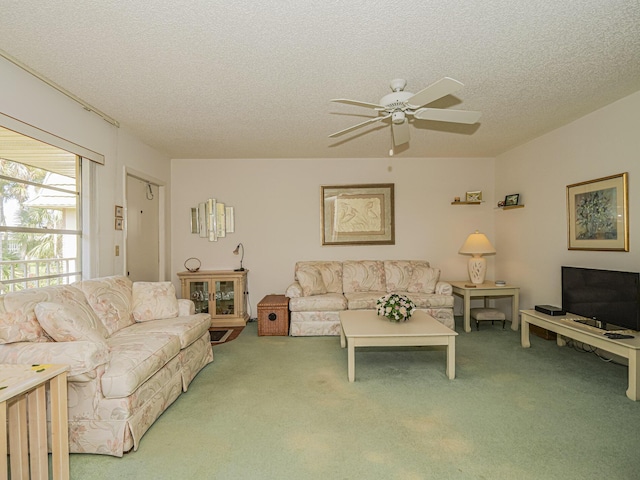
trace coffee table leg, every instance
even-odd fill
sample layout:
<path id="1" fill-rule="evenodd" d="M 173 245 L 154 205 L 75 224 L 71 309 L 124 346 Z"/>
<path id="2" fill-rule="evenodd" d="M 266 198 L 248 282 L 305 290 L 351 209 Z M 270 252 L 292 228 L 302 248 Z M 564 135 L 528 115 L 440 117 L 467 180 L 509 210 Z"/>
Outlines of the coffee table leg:
<path id="1" fill-rule="evenodd" d="M 355 382 L 355 347 L 352 338 L 351 342 L 347 340 L 348 352 L 348 378 L 349 382 Z"/>
<path id="2" fill-rule="evenodd" d="M 447 353 L 446 373 L 449 379 L 455 379 L 455 337 L 451 336 L 448 341 L 447 350 L 446 355 Z"/>
<path id="3" fill-rule="evenodd" d="M 340 340 L 341 348 L 345 348 L 346 346 L 346 340 L 343 328 L 341 323 L 340 330 Z"/>

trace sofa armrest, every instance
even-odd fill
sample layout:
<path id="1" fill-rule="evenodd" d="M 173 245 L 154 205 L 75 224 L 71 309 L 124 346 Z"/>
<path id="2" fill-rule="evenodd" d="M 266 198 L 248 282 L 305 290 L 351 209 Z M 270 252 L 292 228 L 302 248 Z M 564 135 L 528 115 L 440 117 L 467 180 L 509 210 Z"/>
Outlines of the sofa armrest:
<path id="1" fill-rule="evenodd" d="M 13 364 L 64 364 L 70 366 L 69 381 L 87 381 L 96 377 L 96 369 L 101 365 L 108 363 L 109 359 L 109 348 L 105 345 L 88 341 L 74 341 L 70 342 L 22 342 L 0 345 L 0 363 Z"/>
<path id="2" fill-rule="evenodd" d="M 189 299 L 178 299 L 178 316 L 187 316 L 195 314 L 195 306 L 194 302 Z"/>
<path id="3" fill-rule="evenodd" d="M 447 295 L 452 295 L 452 285 L 446 282 L 440 281 L 436 283 L 435 292 L 436 294 Z"/>
<path id="4" fill-rule="evenodd" d="M 298 298 L 303 297 L 303 293 L 302 288 L 299 283 L 300 282 L 294 281 L 293 283 L 288 286 L 285 292 L 285 296 L 289 298 Z"/>

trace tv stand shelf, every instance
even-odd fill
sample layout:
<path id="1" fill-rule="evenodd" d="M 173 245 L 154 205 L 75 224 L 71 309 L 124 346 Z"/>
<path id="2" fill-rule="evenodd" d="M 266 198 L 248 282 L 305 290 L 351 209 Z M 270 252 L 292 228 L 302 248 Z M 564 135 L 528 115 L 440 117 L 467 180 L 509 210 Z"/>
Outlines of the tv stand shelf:
<path id="1" fill-rule="evenodd" d="M 529 333 L 529 323 L 557 333 L 557 346 L 563 346 L 567 343 L 563 337 L 567 337 L 628 359 L 628 388 L 626 392 L 627 397 L 635 401 L 640 400 L 640 371 L 638 367 L 638 361 L 640 357 L 640 332 L 633 332 L 634 338 L 628 339 L 611 339 L 604 336 L 605 330 L 582 324 L 572 320 L 581 316 L 569 314 L 562 316 L 550 316 L 534 310 L 521 310 L 521 344 L 523 348 L 530 348 Z"/>

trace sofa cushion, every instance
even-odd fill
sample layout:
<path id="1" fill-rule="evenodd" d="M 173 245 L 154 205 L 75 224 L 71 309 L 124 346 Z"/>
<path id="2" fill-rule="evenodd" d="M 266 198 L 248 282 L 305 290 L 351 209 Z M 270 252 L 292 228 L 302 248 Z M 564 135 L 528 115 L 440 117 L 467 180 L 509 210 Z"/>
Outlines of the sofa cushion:
<path id="1" fill-rule="evenodd" d="M 322 295 L 328 292 L 323 280 L 322 275 L 318 269 L 314 267 L 306 269 L 302 269 L 297 272 L 298 281 L 303 291 L 303 296 Z"/>
<path id="2" fill-rule="evenodd" d="M 180 339 L 180 349 L 186 348 L 203 335 L 211 327 L 211 318 L 209 314 L 202 313 L 193 315 L 157 320 L 148 321 L 132 325 L 123 330 L 120 335 L 165 333 L 175 335 Z"/>
<path id="3" fill-rule="evenodd" d="M 363 261 L 347 261 L 343 262 L 343 293 L 365 292 L 376 291 L 374 292 L 386 291 L 384 265 L 383 261 L 361 260 Z"/>
<path id="4" fill-rule="evenodd" d="M 404 292 L 408 291 L 412 275 L 416 267 L 429 267 L 429 263 L 425 261 L 409 260 L 386 260 L 384 263 L 386 286 L 387 293 Z"/>
<path id="5" fill-rule="evenodd" d="M 413 301 L 417 308 L 453 308 L 454 304 L 454 297 L 450 295 L 431 294 L 419 293 L 407 293 L 407 296 Z"/>
<path id="6" fill-rule="evenodd" d="M 110 335 L 117 331 L 134 323 L 132 315 L 132 288 L 133 282 L 126 277 L 122 276 L 111 276 L 98 279 L 86 280 L 73 284 L 83 291 L 88 302 Z"/>
<path id="7" fill-rule="evenodd" d="M 347 309 L 347 301 L 344 295 L 335 293 L 328 293 L 324 295 L 318 295 L 307 297 L 291 298 L 289 302 L 289 308 L 291 312 L 300 311 L 338 311 Z"/>
<path id="8" fill-rule="evenodd" d="M 70 342 L 84 340 L 99 343 L 106 345 L 105 339 L 108 335 L 107 331 L 95 314 L 89 316 L 79 308 L 73 305 L 67 305 L 51 302 L 41 302 L 35 306 L 35 312 L 39 323 L 49 335 L 57 342 Z"/>
<path id="9" fill-rule="evenodd" d="M 132 289 L 133 306 L 132 311 L 133 318 L 138 322 L 177 317 L 178 313 L 178 303 L 175 292 L 175 288 L 171 282 L 134 282 Z"/>
<path id="10" fill-rule="evenodd" d="M 425 293 L 430 294 L 435 292 L 436 285 L 439 279 L 440 273 L 440 269 L 431 268 L 428 266 L 420 265 L 416 265 L 413 269 L 407 290 L 410 293 Z"/>
<path id="11" fill-rule="evenodd" d="M 0 344 L 28 341 L 47 341 L 45 332 L 35 317 L 35 313 L 32 317 L 25 315 L 22 311 L 12 312 L 7 312 L 4 307 L 3 297 L 0 297 Z"/>
<path id="12" fill-rule="evenodd" d="M 342 262 L 336 261 L 301 261 L 296 263 L 295 270 L 295 279 L 298 280 L 298 272 L 301 270 L 306 270 L 312 268 L 317 269 L 321 274 L 328 293 L 342 293 L 343 284 L 342 271 Z"/>
<path id="13" fill-rule="evenodd" d="M 143 333 L 139 334 L 127 332 L 128 327 L 117 332 L 107 340 L 111 353 L 111 359 L 101 379 L 102 394 L 106 398 L 124 398 L 135 392 L 137 388 L 157 372 L 168 362 L 180 352 L 180 339 L 174 335 L 154 333 Z"/>
<path id="14" fill-rule="evenodd" d="M 4 326 L 0 330 L 3 336 L 4 343 L 24 341 L 32 341 L 41 342 L 50 340 L 36 318 L 35 307 L 40 302 L 53 302 L 66 305 L 73 305 L 82 310 L 84 314 L 95 316 L 82 291 L 71 285 L 58 285 L 6 293 L 3 297 L 3 304 L 6 312 L 12 314 L 0 319 Z"/>
<path id="15" fill-rule="evenodd" d="M 384 291 L 379 291 L 375 292 L 363 292 L 349 293 L 345 294 L 348 304 L 348 310 L 358 310 L 367 309 L 372 310 L 376 309 L 376 301 L 383 296 L 388 293 Z"/>

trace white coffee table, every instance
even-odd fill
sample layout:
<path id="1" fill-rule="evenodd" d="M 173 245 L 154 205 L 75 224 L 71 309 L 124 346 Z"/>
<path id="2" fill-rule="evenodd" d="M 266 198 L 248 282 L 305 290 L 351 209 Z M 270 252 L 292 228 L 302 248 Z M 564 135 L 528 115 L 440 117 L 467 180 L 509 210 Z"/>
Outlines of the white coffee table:
<path id="1" fill-rule="evenodd" d="M 455 337 L 457 333 L 422 311 L 416 311 L 408 322 L 394 323 L 384 317 L 378 316 L 374 310 L 352 310 L 340 312 L 341 334 L 341 348 L 348 347 L 348 380 L 353 383 L 355 379 L 355 348 L 371 346 L 431 346 L 442 345 L 446 346 L 446 373 L 449 379 L 455 378 Z"/>

